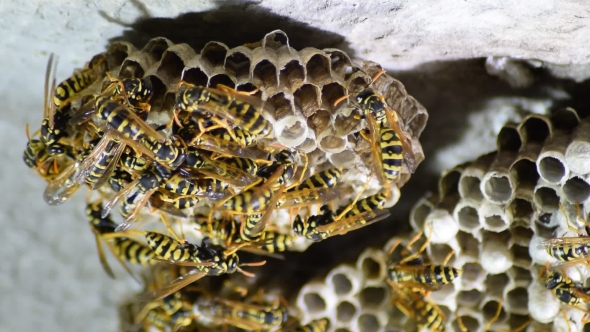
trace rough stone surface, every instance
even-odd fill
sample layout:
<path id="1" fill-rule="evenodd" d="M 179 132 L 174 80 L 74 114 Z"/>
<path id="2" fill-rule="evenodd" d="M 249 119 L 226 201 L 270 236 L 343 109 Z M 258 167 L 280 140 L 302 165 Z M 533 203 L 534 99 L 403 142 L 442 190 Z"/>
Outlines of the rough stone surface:
<path id="1" fill-rule="evenodd" d="M 27 122 L 36 128 L 41 120 L 43 79 L 48 53 L 59 54 L 58 79 L 63 79 L 93 55 L 102 51 L 110 38 L 119 38 L 141 44 L 147 39 L 162 34 L 176 42 L 188 42 L 198 47 L 208 40 L 220 40 L 231 46 L 258 40 L 267 32 L 280 28 L 287 32 L 294 47 L 339 47 L 359 58 L 379 62 L 404 84 L 409 92 L 428 108 L 431 118 L 422 139 L 427 160 L 404 189 L 402 198 L 408 207 L 429 188 L 434 188 L 435 180 L 441 170 L 494 149 L 493 137 L 504 120 L 519 116 L 519 105 L 550 105 L 576 96 L 579 90 L 568 81 L 551 78 L 549 74 L 581 81 L 590 76 L 589 56 L 585 47 L 590 41 L 590 5 L 582 1 L 533 0 L 521 1 L 424 1 L 364 1 L 266 0 L 249 3 L 224 1 L 154 0 L 51 1 L 33 0 L 24 3 L 0 1 L 0 47 L 2 51 L 0 91 L 0 138 L 3 161 L 0 165 L 0 182 L 5 191 L 0 202 L 0 248 L 5 260 L 0 266 L 0 320 L 3 330 L 115 331 L 117 322 L 115 305 L 134 284 L 120 270 L 121 281 L 108 280 L 98 263 L 94 241 L 83 214 L 83 194 L 60 207 L 48 207 L 42 200 L 43 183 L 20 161 L 26 141 L 24 129 Z M 510 73 L 487 75 L 484 58 L 489 56 L 531 59 L 518 66 L 530 68 L 534 79 L 526 89 L 512 90 Z M 384 242 L 407 216 L 403 201 L 394 211 L 397 220 L 361 230 L 356 238 L 342 237 L 339 243 L 345 247 L 363 238 Z M 311 248 L 321 257 L 323 249 L 335 242 Z M 385 231 L 381 239 L 369 236 L 379 230 Z M 482 144 L 469 144 L 476 137 Z"/>

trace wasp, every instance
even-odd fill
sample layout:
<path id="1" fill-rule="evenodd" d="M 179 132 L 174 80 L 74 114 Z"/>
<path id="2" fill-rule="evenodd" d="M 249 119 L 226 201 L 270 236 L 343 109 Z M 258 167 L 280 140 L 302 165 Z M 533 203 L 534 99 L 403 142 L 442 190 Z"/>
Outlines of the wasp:
<path id="1" fill-rule="evenodd" d="M 430 240 L 427 240 L 422 246 L 418 252 L 406 256 L 400 262 L 388 261 L 387 268 L 388 283 L 393 287 L 409 287 L 413 289 L 433 291 L 440 289 L 444 285 L 453 282 L 463 271 L 446 265 L 454 253 L 452 250 L 441 265 L 425 265 L 421 259 L 415 259 L 425 250 Z M 409 243 L 406 248 L 408 252 L 412 252 L 411 245 L 420 238 L 423 233 L 421 230 Z M 402 242 L 399 240 L 392 244 L 388 252 L 391 257 L 396 247 Z"/>
<path id="2" fill-rule="evenodd" d="M 302 207 L 311 204 L 325 204 L 337 197 L 337 196 L 349 193 L 351 188 L 346 189 L 342 188 L 334 188 L 339 184 L 343 172 L 343 168 L 332 168 L 330 169 L 316 173 L 297 186 L 290 188 L 282 195 L 278 203 L 280 208 L 287 208 Z"/>
<path id="3" fill-rule="evenodd" d="M 271 123 L 263 117 L 261 112 L 265 110 L 274 115 L 274 111 L 270 105 L 263 103 L 260 99 L 240 93 L 228 87 L 219 84 L 216 89 L 197 86 L 181 81 L 178 88 L 176 104 L 176 108 L 177 112 L 187 112 L 190 114 L 195 113 L 214 115 L 208 118 L 227 131 L 234 141 L 240 142 L 232 130 L 232 126 L 237 126 L 260 138 L 269 138 L 273 136 L 273 127 Z M 203 127 L 203 121 L 198 122 L 200 132 L 209 131 Z"/>
<path id="4" fill-rule="evenodd" d="M 41 127 L 41 140 L 49 147 L 53 147 L 49 151 L 58 149 L 61 144 L 59 141 L 63 138 L 68 137 L 67 126 L 70 117 L 68 113 L 69 109 L 69 105 L 72 100 L 99 78 L 102 73 L 106 70 L 105 66 L 106 54 L 101 54 L 94 57 L 88 65 L 88 69 L 82 72 L 76 73 L 56 86 L 55 83 L 55 70 L 57 66 L 57 58 L 51 53 L 48 62 L 45 79 L 44 116 Z M 50 87 L 50 80 L 53 81 Z"/>
<path id="5" fill-rule="evenodd" d="M 151 249 L 138 242 L 128 238 L 116 238 L 112 244 L 107 242 L 108 246 L 122 266 L 126 269 L 129 274 L 133 276 L 132 272 L 124 261 L 134 264 L 145 265 L 153 264 L 154 253 Z M 101 239 L 104 234 L 113 233 L 117 225 L 109 216 L 105 217 L 101 217 L 102 207 L 102 202 L 99 200 L 94 202 L 88 203 L 86 210 L 86 214 L 95 237 L 100 262 L 107 275 L 114 279 L 114 274 L 107 260 L 101 243 Z"/>
<path id="6" fill-rule="evenodd" d="M 193 170 L 197 170 L 204 175 L 236 186 L 243 187 L 256 182 L 257 178 L 241 169 L 219 160 L 213 160 L 208 158 L 195 148 L 189 147 L 186 154 L 185 165 L 182 169 L 189 174 Z"/>
<path id="7" fill-rule="evenodd" d="M 437 332 L 441 332 L 445 331 L 444 325 L 445 323 L 446 317 L 442 311 L 431 299 L 420 292 L 414 292 L 408 288 L 394 289 L 394 295 L 393 299 L 395 304 L 398 309 L 418 325 L 419 329 L 426 328 Z"/>
<path id="8" fill-rule="evenodd" d="M 126 146 L 124 151 L 120 158 L 120 165 L 126 170 L 130 172 L 140 173 L 148 169 L 151 161 L 146 158 L 136 153 L 135 150 L 128 146 Z"/>
<path id="9" fill-rule="evenodd" d="M 384 194 L 380 193 L 358 201 L 354 205 L 348 212 L 344 213 L 341 219 L 335 221 L 336 215 L 341 215 L 344 209 L 340 209 L 334 214 L 326 204 L 320 208 L 321 215 L 310 216 L 305 222 L 298 214 L 295 218 L 292 228 L 296 234 L 307 238 L 315 242 L 320 241 L 332 236 L 343 235 L 349 232 L 374 223 L 386 218 L 391 214 L 383 207 L 387 199 Z"/>
<path id="10" fill-rule="evenodd" d="M 142 117 L 147 115 L 151 107 L 149 104 L 153 91 L 151 80 L 148 78 L 127 78 L 120 81 L 119 84 L 116 84 L 114 89 L 113 96 L 125 96 L 128 104 L 138 110 L 139 108 L 138 114 Z M 111 78 L 112 83 L 118 81 Z"/>
<path id="11" fill-rule="evenodd" d="M 118 226 L 116 231 L 125 230 L 135 221 L 142 207 L 146 204 L 153 193 L 156 192 L 162 183 L 171 176 L 171 173 L 163 166 L 157 164 L 148 171 L 144 172 L 134 180 L 129 183 L 106 203 L 103 210 L 103 216 L 108 215 L 116 203 L 123 198 L 124 198 L 121 208 L 121 214 L 126 220 Z"/>
<path id="12" fill-rule="evenodd" d="M 547 289 L 553 290 L 557 298 L 563 303 L 573 307 L 582 307 L 586 308 L 590 303 L 590 288 L 585 288 L 581 285 L 575 284 L 572 280 L 557 272 L 553 271 L 547 275 L 545 284 Z"/>
<path id="13" fill-rule="evenodd" d="M 23 156 L 23 160 L 28 168 L 34 168 L 37 173 L 46 181 L 50 181 L 59 175 L 61 167 L 76 159 L 76 152 L 69 146 L 61 144 L 54 144 L 48 148 L 40 139 L 32 139 L 29 134 L 28 127 L 27 125 L 26 132 L 28 140 Z"/>
<path id="14" fill-rule="evenodd" d="M 171 237 L 155 232 L 133 231 L 126 231 L 113 234 L 108 234 L 106 238 L 126 237 L 132 234 L 140 234 L 145 235 L 148 245 L 157 256 L 161 260 L 177 265 L 182 266 L 193 267 L 190 271 L 175 280 L 169 284 L 156 290 L 147 292 L 140 297 L 149 302 L 162 299 L 205 276 L 216 276 L 238 272 L 250 277 L 254 275 L 241 269 L 244 266 L 259 266 L 264 265 L 266 261 L 251 263 L 239 263 L 239 258 L 236 253 L 243 245 L 235 246 L 227 249 L 221 246 L 214 245 L 212 240 L 208 237 L 203 238 L 201 245 L 196 245 L 185 241 L 182 242 Z"/>
<path id="15" fill-rule="evenodd" d="M 230 325 L 241 329 L 253 331 L 254 330 L 275 330 L 281 327 L 287 321 L 288 315 L 286 308 L 279 306 L 272 306 L 233 301 L 222 299 L 216 299 L 213 301 L 199 306 L 199 311 L 210 316 L 214 317 L 215 323 L 219 324 Z"/>

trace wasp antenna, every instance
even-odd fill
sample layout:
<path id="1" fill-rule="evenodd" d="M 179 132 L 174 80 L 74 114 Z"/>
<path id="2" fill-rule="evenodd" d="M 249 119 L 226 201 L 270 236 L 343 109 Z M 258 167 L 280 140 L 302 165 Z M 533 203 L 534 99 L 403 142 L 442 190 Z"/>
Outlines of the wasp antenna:
<path id="1" fill-rule="evenodd" d="M 255 276 L 255 274 L 243 270 L 239 267 L 238 266 L 237 271 L 241 273 L 247 277 L 254 278 Z"/>
<path id="2" fill-rule="evenodd" d="M 345 95 L 339 98 L 334 102 L 333 106 L 336 106 L 341 102 L 349 97 L 351 95 L 346 94 L 348 95 Z"/>
<path id="3" fill-rule="evenodd" d="M 371 79 L 372 83 L 373 83 L 380 77 L 385 73 L 386 73 L 386 70 L 383 69 L 380 71 Z"/>
<path id="4" fill-rule="evenodd" d="M 241 266 L 262 266 L 266 264 L 266 260 L 258 262 L 245 263 L 242 263 Z"/>

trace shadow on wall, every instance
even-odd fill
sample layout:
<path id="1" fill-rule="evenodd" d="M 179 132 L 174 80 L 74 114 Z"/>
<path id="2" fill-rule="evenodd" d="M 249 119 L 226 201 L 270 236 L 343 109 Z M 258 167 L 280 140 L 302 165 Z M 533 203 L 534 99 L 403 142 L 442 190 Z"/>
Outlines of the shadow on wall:
<path id="1" fill-rule="evenodd" d="M 312 27 L 305 23 L 295 21 L 289 18 L 275 14 L 253 2 L 247 1 L 218 1 L 218 9 L 201 12 L 194 12 L 183 14 L 175 18 L 159 18 L 151 17 L 143 4 L 136 0 L 131 2 L 142 12 L 144 17 L 130 25 L 121 22 L 107 16 L 104 12 L 100 12 L 101 16 L 107 20 L 128 27 L 121 36 L 113 38 L 109 42 L 120 41 L 130 42 L 140 49 L 153 37 L 165 37 L 176 43 L 186 43 L 198 52 L 207 42 L 214 41 L 222 42 L 231 48 L 245 44 L 260 41 L 267 33 L 278 29 L 282 30 L 288 35 L 290 46 L 299 50 L 306 47 L 325 48 L 338 48 L 346 52 L 352 57 L 350 48 L 344 38 L 337 34 Z"/>
<path id="2" fill-rule="evenodd" d="M 550 99 L 555 97 L 555 91 L 564 91 L 576 98 L 562 101 L 563 105 L 573 106 L 584 114 L 590 114 L 588 99 L 589 81 L 578 85 L 572 81 L 552 78 L 544 69 L 529 68 L 533 76 L 533 84 L 526 88 L 515 89 L 497 77 L 489 75 L 485 68 L 485 58 L 426 63 L 407 71 L 389 72 L 394 77 L 404 83 L 408 92 L 427 108 L 430 118 L 421 139 L 426 159 L 408 183 L 402 189 L 402 196 L 399 202 L 392 210 L 392 218 L 359 230 L 346 236 L 339 236 L 313 245 L 304 253 L 285 253 L 286 261 L 269 259 L 264 269 L 267 273 L 260 273 L 262 283 L 280 282 L 280 286 L 289 285 L 290 291 L 299 289 L 302 284 L 315 276 L 323 276 L 330 269 L 343 262 L 353 262 L 366 247 L 382 247 L 389 238 L 408 229 L 408 217 L 412 205 L 428 191 L 436 192 L 436 186 L 440 172 L 432 157 L 438 149 L 452 145 L 460 141 L 470 113 L 480 110 L 489 100 L 500 97 L 516 97 Z M 296 49 L 308 47 L 340 49 L 355 57 L 344 37 L 274 14 L 252 2 L 219 1 L 219 7 L 214 10 L 184 14 L 175 18 L 151 18 L 141 3 L 135 0 L 136 7 L 145 13 L 144 17 L 131 25 L 127 25 L 101 14 L 106 19 L 128 27 L 121 36 L 110 41 L 127 41 L 140 48 L 153 37 L 165 37 L 176 43 L 186 43 L 198 51 L 209 41 L 224 42 L 229 48 L 261 40 L 268 32 L 278 29 L 288 33 L 290 45 Z M 276 273 L 281 270 L 281 278 L 276 278 Z"/>

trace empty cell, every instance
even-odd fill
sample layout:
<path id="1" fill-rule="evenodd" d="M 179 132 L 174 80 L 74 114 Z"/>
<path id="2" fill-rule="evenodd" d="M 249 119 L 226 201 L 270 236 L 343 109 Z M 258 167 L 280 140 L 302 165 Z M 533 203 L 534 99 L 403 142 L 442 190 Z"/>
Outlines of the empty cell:
<path id="1" fill-rule="evenodd" d="M 534 193 L 534 200 L 537 206 L 543 210 L 541 211 L 548 212 L 553 212 L 557 210 L 560 199 L 557 193 L 553 188 L 547 187 L 538 187 Z"/>
<path id="2" fill-rule="evenodd" d="M 512 242 L 521 246 L 528 246 L 528 245 L 534 234 L 533 230 L 531 228 L 527 227 L 519 226 L 517 226 L 510 229 L 511 234 L 512 238 Z"/>
<path id="3" fill-rule="evenodd" d="M 347 68 L 350 68 L 351 64 L 351 61 L 347 54 L 341 51 L 337 50 L 326 51 L 330 57 L 331 67 L 333 74 L 343 76 Z"/>
<path id="4" fill-rule="evenodd" d="M 329 126 L 330 122 L 331 116 L 329 112 L 325 110 L 319 110 L 311 115 L 307 120 L 308 126 L 316 132 L 316 136 L 318 136 Z"/>
<path id="5" fill-rule="evenodd" d="M 534 213 L 532 202 L 525 199 L 517 198 L 512 201 L 508 207 L 509 214 L 514 223 L 515 220 L 520 220 L 529 222 Z"/>
<path id="6" fill-rule="evenodd" d="M 465 205 L 461 207 L 461 210 L 457 214 L 457 220 L 462 229 L 469 230 L 479 227 L 479 216 L 476 209 L 470 206 Z"/>
<path id="7" fill-rule="evenodd" d="M 164 54 L 160 64 L 157 70 L 157 74 L 164 82 L 169 83 L 173 82 L 178 80 L 185 66 L 181 58 L 175 53 L 167 50 Z"/>
<path id="8" fill-rule="evenodd" d="M 319 102 L 320 90 L 316 86 L 309 84 L 305 84 L 295 91 L 294 96 L 294 101 L 297 108 L 301 110 L 302 114 L 306 117 L 313 115 L 318 109 L 320 107 Z M 329 117 L 331 112 L 326 112 Z"/>
<path id="9" fill-rule="evenodd" d="M 326 308 L 326 303 L 325 301 L 319 294 L 315 293 L 308 293 L 304 295 L 304 302 L 307 307 L 307 310 L 311 313 L 315 313 L 324 311 Z"/>
<path id="10" fill-rule="evenodd" d="M 473 262 L 471 263 L 467 263 L 462 266 L 461 269 L 463 271 L 462 278 L 463 281 L 475 282 L 482 278 L 485 273 L 484 273 L 483 269 L 480 264 Z"/>
<path id="11" fill-rule="evenodd" d="M 580 119 L 575 109 L 567 107 L 559 109 L 552 113 L 551 118 L 550 118 L 554 128 L 569 131 L 573 130 L 580 122 Z"/>
<path id="12" fill-rule="evenodd" d="M 566 169 L 562 162 L 559 159 L 549 156 L 543 158 L 538 161 L 538 170 L 541 176 L 547 181 L 551 183 L 558 183 L 564 177 L 566 173 Z"/>
<path id="13" fill-rule="evenodd" d="M 358 330 L 361 332 L 375 332 L 379 330 L 381 326 L 380 325 L 378 320 L 377 317 L 371 314 L 365 313 L 360 316 L 358 320 Z"/>
<path id="14" fill-rule="evenodd" d="M 365 75 L 359 75 L 361 76 L 357 76 L 348 82 L 348 94 L 354 95 L 357 94 L 366 88 L 370 83 L 370 78 Z"/>
<path id="15" fill-rule="evenodd" d="M 341 135 L 348 135 L 359 131 L 362 129 L 363 123 L 359 119 L 362 115 L 360 109 L 355 109 L 347 116 L 341 113 L 336 116 L 334 121 L 334 125 L 336 134 Z"/>
<path id="16" fill-rule="evenodd" d="M 472 199 L 480 202 L 483 198 L 483 196 L 481 192 L 480 187 L 481 180 L 474 176 L 467 176 L 463 175 L 459 182 L 459 191 L 462 197 Z"/>
<path id="17" fill-rule="evenodd" d="M 454 320 L 452 326 L 453 324 L 453 331 L 461 331 L 461 324 L 465 327 L 467 331 L 479 331 L 479 321 L 475 318 L 471 316 L 467 315 L 463 315 Z M 461 323 L 460 325 L 459 321 L 460 319 Z"/>
<path id="18" fill-rule="evenodd" d="M 529 269 L 516 266 L 514 266 L 509 269 L 508 274 L 510 274 L 512 278 L 515 282 L 522 282 L 520 281 L 527 282 L 532 281 L 532 279 L 531 270 Z"/>
<path id="19" fill-rule="evenodd" d="M 508 292 L 507 297 L 507 301 L 508 305 L 512 308 L 517 308 L 519 309 L 526 308 L 528 304 L 528 293 L 527 289 L 522 287 L 518 287 Z"/>
<path id="20" fill-rule="evenodd" d="M 337 153 L 341 152 L 346 146 L 347 141 L 346 141 L 345 137 L 340 137 L 332 135 L 324 135 L 320 134 L 318 137 L 320 140 L 319 144 L 319 148 L 323 151 L 330 153 Z"/>
<path id="21" fill-rule="evenodd" d="M 459 180 L 461 176 L 461 172 L 457 169 L 453 169 L 445 174 L 443 176 L 440 180 L 439 186 L 440 194 L 444 197 L 454 193 L 457 193 L 458 191 Z"/>
<path id="22" fill-rule="evenodd" d="M 362 290 L 359 295 L 360 304 L 362 308 L 367 309 L 376 309 L 380 307 L 383 303 L 386 298 L 388 293 L 386 289 L 381 287 L 367 287 Z"/>
<path id="23" fill-rule="evenodd" d="M 531 115 L 520 124 L 519 129 L 520 134 L 524 141 L 529 142 L 543 143 L 550 134 L 550 129 L 549 125 L 546 120 L 535 115 Z"/>
<path id="24" fill-rule="evenodd" d="M 503 151 L 518 151 L 522 145 L 522 141 L 520 135 L 517 130 L 517 129 L 511 126 L 504 126 L 500 131 L 497 137 L 497 144 L 498 150 Z"/>
<path id="25" fill-rule="evenodd" d="M 127 59 L 123 63 L 119 72 L 118 78 L 121 79 L 128 78 L 143 77 L 144 75 L 144 70 L 141 65 L 137 62 L 136 61 Z"/>
<path id="26" fill-rule="evenodd" d="M 200 61 L 203 62 L 207 62 L 209 66 L 214 67 L 223 65 L 226 57 L 227 51 L 225 45 L 220 44 L 216 42 L 208 42 L 204 47 L 201 52 L 201 56 Z"/>
<path id="27" fill-rule="evenodd" d="M 331 60 L 325 56 L 321 54 L 315 54 L 306 64 L 308 80 L 312 82 L 318 82 L 330 77 L 330 72 Z"/>
<path id="28" fill-rule="evenodd" d="M 158 38 L 153 38 L 143 47 L 142 52 L 149 53 L 153 58 L 156 61 L 160 60 L 163 54 L 168 47 L 172 45 L 168 39 L 161 37 L 156 37 Z"/>
<path id="29" fill-rule="evenodd" d="M 334 82 L 323 86 L 321 90 L 321 95 L 324 102 L 326 104 L 330 107 L 335 108 L 335 103 L 338 100 L 345 95 L 345 89 L 338 83 Z M 347 103 L 344 101 L 340 101 L 340 103 Z M 337 106 L 341 104 L 336 105 Z"/>
<path id="30" fill-rule="evenodd" d="M 347 322 L 351 320 L 353 318 L 357 311 L 356 307 L 351 303 L 347 301 L 343 301 L 337 305 L 337 317 L 338 321 L 343 322 Z"/>
<path id="31" fill-rule="evenodd" d="M 487 302 L 482 309 L 484 321 L 487 325 L 492 319 L 494 323 L 500 323 L 507 319 L 507 313 L 499 302 L 493 300 Z M 496 318 L 498 307 L 501 307 L 499 316 Z"/>
<path id="32" fill-rule="evenodd" d="M 355 164 L 358 157 L 353 151 L 349 150 L 345 150 L 340 152 L 332 154 L 329 157 L 330 162 L 336 167 L 353 167 Z"/>
<path id="33" fill-rule="evenodd" d="M 249 58 L 244 54 L 239 52 L 235 52 L 227 57 L 225 60 L 225 70 L 232 75 L 238 79 L 245 78 L 249 77 L 249 71 L 251 63 Z"/>
<path id="34" fill-rule="evenodd" d="M 446 258 L 453 250 L 449 245 L 441 243 L 437 243 L 439 244 L 431 244 L 429 249 L 429 253 L 431 258 L 432 264 L 443 264 Z M 447 264 L 452 265 L 454 261 L 454 254 L 453 256 Z"/>
<path id="35" fill-rule="evenodd" d="M 257 89 L 257 87 L 251 83 L 243 83 L 239 85 L 234 88 L 239 91 L 251 93 Z M 257 93 L 251 95 L 255 96 L 259 96 L 260 91 Z"/>
<path id="36" fill-rule="evenodd" d="M 228 87 L 233 87 L 235 86 L 235 82 L 228 76 L 224 74 L 217 74 L 219 75 L 212 76 L 209 81 L 209 86 L 212 87 L 217 87 L 219 84 L 224 85 Z"/>
<path id="37" fill-rule="evenodd" d="M 381 269 L 381 265 L 376 261 L 370 258 L 365 258 L 362 263 L 362 270 L 363 274 L 366 279 L 378 279 L 382 272 Z"/>
<path id="38" fill-rule="evenodd" d="M 297 60 L 293 60 L 288 63 L 281 69 L 279 74 L 280 84 L 289 88 L 290 90 L 297 85 L 302 83 L 304 79 L 304 69 L 302 65 Z"/>
<path id="39" fill-rule="evenodd" d="M 522 267 L 527 267 L 531 266 L 532 262 L 532 260 L 529 253 L 529 249 L 528 246 L 513 245 L 511 249 L 512 253 L 513 253 L 514 263 L 515 264 Z"/>
<path id="40" fill-rule="evenodd" d="M 484 224 L 486 229 L 494 230 L 497 229 L 501 229 L 507 226 L 507 224 L 505 220 L 500 216 L 496 215 L 490 215 L 492 216 L 488 216 L 484 217 Z"/>
<path id="41" fill-rule="evenodd" d="M 511 313 L 508 319 L 508 324 L 509 326 L 512 331 L 525 331 L 525 327 L 531 324 L 531 321 L 530 316 L 526 315 L 520 315 Z M 525 309 L 526 307 L 526 302 L 525 304 Z"/>
<path id="42" fill-rule="evenodd" d="M 462 306 L 474 307 L 478 305 L 481 300 L 483 296 L 483 294 L 474 288 L 473 290 L 461 291 L 458 293 L 457 298 L 457 302 Z"/>
<path id="43" fill-rule="evenodd" d="M 192 69 L 188 69 L 183 73 L 182 80 L 191 84 L 199 86 L 206 86 L 208 82 L 208 77 L 203 71 L 198 68 L 190 68 Z"/>
<path id="44" fill-rule="evenodd" d="M 501 273 L 497 274 L 488 274 L 484 282 L 487 290 L 489 293 L 498 294 L 502 294 L 509 281 L 509 278 L 506 273 Z"/>
<path id="45" fill-rule="evenodd" d="M 513 193 L 514 189 L 512 186 L 511 182 L 507 176 L 494 174 L 484 179 L 483 186 L 483 191 L 485 195 L 495 202 L 504 202 L 509 200 Z"/>
<path id="46" fill-rule="evenodd" d="M 347 294 L 352 290 L 352 284 L 350 280 L 346 275 L 342 274 L 337 274 L 333 276 L 332 281 L 335 293 L 338 295 L 342 295 Z"/>
<path id="47" fill-rule="evenodd" d="M 580 177 L 574 176 L 567 180 L 563 186 L 563 191 L 566 197 L 570 202 L 581 203 L 586 201 L 590 195 L 590 185 Z"/>
<path id="48" fill-rule="evenodd" d="M 470 233 L 459 231 L 457 235 L 457 239 L 459 246 L 461 250 L 461 254 L 464 255 L 466 254 L 473 257 L 477 257 L 479 249 L 479 241 Z"/>
<path id="49" fill-rule="evenodd" d="M 253 77 L 261 81 L 263 87 L 274 87 L 278 85 L 276 68 L 271 62 L 267 60 L 263 60 L 256 65 L 253 72 Z"/>
<path id="50" fill-rule="evenodd" d="M 108 46 L 107 52 L 107 61 L 109 70 L 118 69 L 123 62 L 128 56 L 130 52 L 134 50 L 134 47 L 126 43 L 116 42 Z"/>

